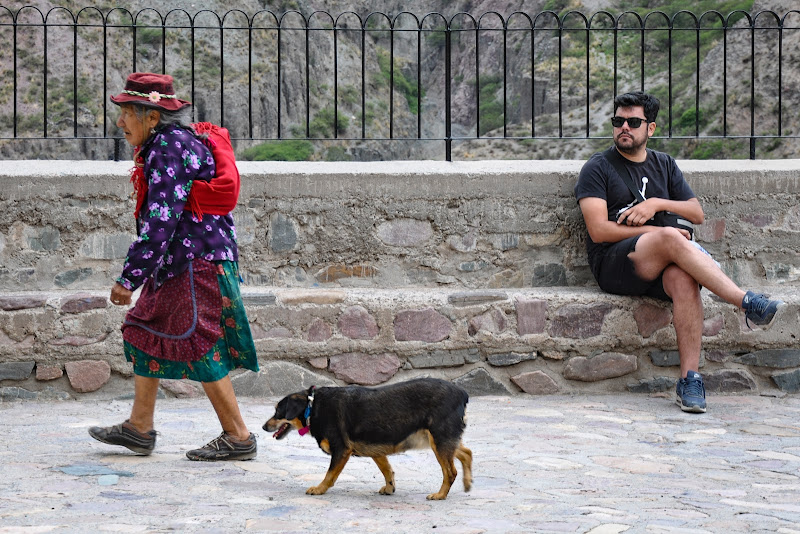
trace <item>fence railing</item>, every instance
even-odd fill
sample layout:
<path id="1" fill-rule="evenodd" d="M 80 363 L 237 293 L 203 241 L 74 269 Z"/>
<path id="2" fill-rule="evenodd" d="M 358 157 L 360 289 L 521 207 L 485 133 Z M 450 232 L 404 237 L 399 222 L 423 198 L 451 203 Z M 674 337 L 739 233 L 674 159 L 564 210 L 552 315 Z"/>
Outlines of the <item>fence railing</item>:
<path id="1" fill-rule="evenodd" d="M 121 134 L 115 125 L 116 110 L 107 97 L 120 91 L 129 72 L 137 71 L 165 72 L 174 76 L 177 93 L 193 102 L 195 119 L 217 122 L 227 127 L 236 141 L 310 140 L 347 150 L 370 143 L 410 143 L 410 150 L 441 142 L 444 160 L 453 160 L 453 143 L 513 142 L 533 150 L 534 142 L 608 142 L 613 96 L 625 90 L 645 89 L 663 101 L 657 138 L 663 142 L 733 140 L 746 144 L 745 157 L 755 158 L 757 139 L 798 139 L 797 84 L 800 79 L 800 11 L 665 13 L 556 12 L 524 13 L 398 13 L 256 12 L 169 11 L 84 8 L 76 12 L 58 6 L 47 11 L 30 6 L 13 10 L 0 5 L 0 67 L 5 78 L 0 93 L 0 144 L 18 140 L 15 150 L 22 154 L 31 141 L 62 143 L 71 140 L 108 144 L 92 157 L 120 157 Z"/>

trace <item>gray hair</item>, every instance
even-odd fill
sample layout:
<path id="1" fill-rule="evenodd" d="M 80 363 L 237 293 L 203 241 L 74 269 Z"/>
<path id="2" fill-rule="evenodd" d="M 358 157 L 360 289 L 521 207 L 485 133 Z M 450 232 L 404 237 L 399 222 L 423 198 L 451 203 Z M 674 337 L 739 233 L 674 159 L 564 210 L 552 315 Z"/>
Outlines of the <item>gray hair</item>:
<path id="1" fill-rule="evenodd" d="M 160 118 L 156 128 L 159 128 L 166 125 L 175 125 L 194 132 L 194 130 L 191 125 L 192 119 L 191 110 L 191 106 L 187 106 L 175 111 L 170 111 L 159 108 L 156 108 L 140 104 L 132 104 L 138 119 L 143 120 L 148 111 L 154 109 L 160 112 Z"/>

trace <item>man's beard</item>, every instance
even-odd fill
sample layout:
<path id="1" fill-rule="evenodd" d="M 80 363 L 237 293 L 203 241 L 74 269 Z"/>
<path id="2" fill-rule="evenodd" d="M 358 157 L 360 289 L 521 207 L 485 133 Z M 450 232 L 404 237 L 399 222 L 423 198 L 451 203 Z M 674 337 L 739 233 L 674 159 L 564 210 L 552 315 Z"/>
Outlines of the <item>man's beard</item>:
<path id="1" fill-rule="evenodd" d="M 618 151 L 628 154 L 635 154 L 646 144 L 647 140 L 646 138 L 640 141 L 636 141 L 635 137 L 628 135 L 627 137 L 632 140 L 632 144 L 629 146 L 622 146 L 619 142 L 619 136 L 614 139 L 614 143 Z"/>

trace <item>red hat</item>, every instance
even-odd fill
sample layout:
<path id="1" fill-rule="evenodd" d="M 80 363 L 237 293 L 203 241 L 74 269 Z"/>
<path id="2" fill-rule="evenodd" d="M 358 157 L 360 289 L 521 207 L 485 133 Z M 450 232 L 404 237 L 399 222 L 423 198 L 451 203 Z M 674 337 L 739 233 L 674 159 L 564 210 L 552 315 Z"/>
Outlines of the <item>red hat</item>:
<path id="1" fill-rule="evenodd" d="M 123 91 L 119 95 L 110 96 L 110 100 L 117 105 L 132 103 L 169 111 L 176 111 L 192 103 L 177 98 L 174 92 L 172 76 L 168 75 L 149 73 L 132 73 L 128 77 Z"/>

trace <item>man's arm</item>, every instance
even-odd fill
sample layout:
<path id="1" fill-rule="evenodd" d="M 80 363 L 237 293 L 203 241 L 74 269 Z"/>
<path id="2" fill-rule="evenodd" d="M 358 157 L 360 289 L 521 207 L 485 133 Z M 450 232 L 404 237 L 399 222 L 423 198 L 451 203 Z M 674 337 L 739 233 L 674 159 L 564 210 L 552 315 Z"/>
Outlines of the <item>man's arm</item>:
<path id="1" fill-rule="evenodd" d="M 586 197 L 581 199 L 579 203 L 590 238 L 594 243 L 613 243 L 648 232 L 658 230 L 660 227 L 646 225 L 622 224 L 608 220 L 607 202 L 603 198 L 591 197 Z M 656 200 L 662 199 L 647 199 L 645 203 Z M 680 230 L 688 238 L 688 232 Z M 626 211 L 630 211 L 641 205 L 640 204 Z M 688 219 L 694 221 L 684 214 L 680 213 Z M 693 199 L 697 204 L 699 208 L 699 202 Z M 670 203 L 675 201 L 665 201 Z"/>
<path id="2" fill-rule="evenodd" d="M 697 199 L 693 198 L 683 201 L 671 200 L 654 197 L 646 200 L 630 208 L 621 214 L 618 220 L 618 223 L 630 226 L 642 226 L 654 216 L 657 211 L 669 211 L 677 214 L 685 218 L 694 224 L 702 224 L 704 220 L 704 213 L 701 205 Z"/>

